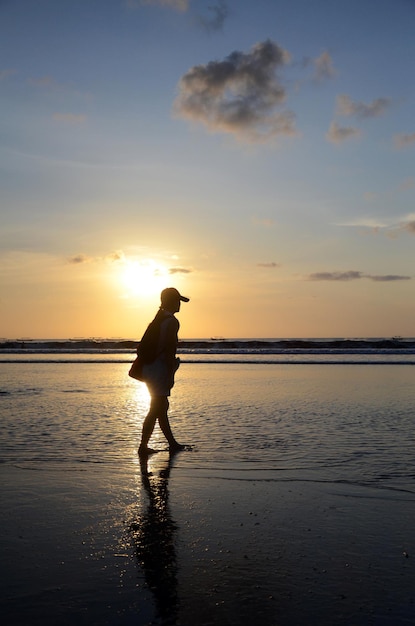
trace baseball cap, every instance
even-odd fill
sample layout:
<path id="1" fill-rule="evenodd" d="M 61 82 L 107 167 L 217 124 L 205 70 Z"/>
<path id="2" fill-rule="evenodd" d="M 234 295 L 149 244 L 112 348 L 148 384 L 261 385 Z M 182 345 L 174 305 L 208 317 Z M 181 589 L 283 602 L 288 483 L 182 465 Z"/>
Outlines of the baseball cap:
<path id="1" fill-rule="evenodd" d="M 189 298 L 182 296 L 176 288 L 165 288 L 161 293 L 161 300 L 162 304 L 165 303 L 180 300 L 178 301 L 189 302 Z"/>

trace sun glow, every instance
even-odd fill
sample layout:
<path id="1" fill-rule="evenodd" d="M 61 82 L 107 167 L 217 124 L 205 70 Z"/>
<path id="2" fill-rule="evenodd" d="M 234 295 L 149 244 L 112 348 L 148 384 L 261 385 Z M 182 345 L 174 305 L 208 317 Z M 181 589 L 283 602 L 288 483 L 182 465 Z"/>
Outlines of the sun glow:
<path id="1" fill-rule="evenodd" d="M 169 274 L 168 269 L 164 266 L 150 259 L 144 260 L 133 260 L 123 259 L 119 269 L 119 281 L 123 288 L 125 297 L 151 297 L 159 293 L 167 285 L 166 281 Z"/>

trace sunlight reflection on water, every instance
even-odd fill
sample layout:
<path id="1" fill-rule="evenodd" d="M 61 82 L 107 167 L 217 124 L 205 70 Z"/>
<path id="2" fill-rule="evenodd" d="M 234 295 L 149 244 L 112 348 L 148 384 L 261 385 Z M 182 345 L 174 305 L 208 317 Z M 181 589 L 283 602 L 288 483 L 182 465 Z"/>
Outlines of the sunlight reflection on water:
<path id="1" fill-rule="evenodd" d="M 413 368 L 402 365 L 376 367 L 368 365 L 341 366 L 319 365 L 310 366 L 185 364 L 180 368 L 170 402 L 170 414 L 173 431 L 180 442 L 194 445 L 193 451 L 181 454 L 177 464 L 184 469 L 215 472 L 223 468 L 267 470 L 278 480 L 300 475 L 304 479 L 342 481 L 415 490 L 413 411 L 415 393 Z M 2 416 L 2 457 L 3 462 L 26 463 L 52 462 L 73 467 L 88 463 L 115 464 L 119 467 L 137 463 L 137 450 L 142 420 L 148 408 L 149 396 L 145 385 L 129 380 L 127 364 L 4 364 L 0 365 L 0 408 Z M 151 444 L 157 448 L 166 448 L 163 436 L 156 429 Z"/>

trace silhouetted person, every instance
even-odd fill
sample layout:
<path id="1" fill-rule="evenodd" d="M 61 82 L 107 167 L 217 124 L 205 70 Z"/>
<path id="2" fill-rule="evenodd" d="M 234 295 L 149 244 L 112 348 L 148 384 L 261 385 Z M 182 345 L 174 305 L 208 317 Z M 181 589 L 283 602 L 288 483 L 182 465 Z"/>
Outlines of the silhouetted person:
<path id="1" fill-rule="evenodd" d="M 146 455 L 154 451 L 147 447 L 157 421 L 169 444 L 169 450 L 173 452 L 185 449 L 185 446 L 180 445 L 174 438 L 167 415 L 169 406 L 168 397 L 174 384 L 174 376 L 181 362 L 176 356 L 178 337 L 179 323 L 174 314 L 179 312 L 181 302 L 188 302 L 189 298 L 184 297 L 174 288 L 166 288 L 161 293 L 161 305 L 155 319 L 160 322 L 160 328 L 158 340 L 157 355 L 154 361 L 143 366 L 143 372 L 151 397 L 150 409 L 143 423 L 141 442 L 139 448 L 139 455 Z"/>

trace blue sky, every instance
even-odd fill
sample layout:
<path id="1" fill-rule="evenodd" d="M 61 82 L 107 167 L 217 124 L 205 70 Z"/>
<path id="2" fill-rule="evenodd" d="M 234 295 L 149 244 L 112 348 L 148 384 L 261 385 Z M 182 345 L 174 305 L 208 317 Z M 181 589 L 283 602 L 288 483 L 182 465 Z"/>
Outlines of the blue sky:
<path id="1" fill-rule="evenodd" d="M 292 0 L 162 0 L 0 0 L 1 64 L 0 68 L 1 128 L 0 337 L 138 336 L 157 306 L 159 289 L 174 284 L 192 299 L 182 310 L 182 336 L 309 337 L 414 335 L 415 153 L 414 83 L 413 79 L 415 4 L 412 0 Z"/>

